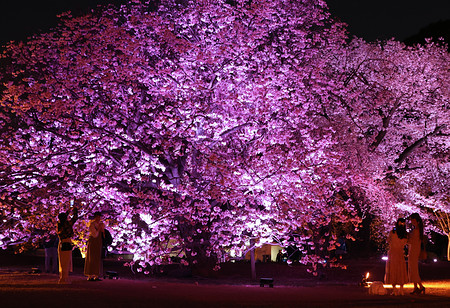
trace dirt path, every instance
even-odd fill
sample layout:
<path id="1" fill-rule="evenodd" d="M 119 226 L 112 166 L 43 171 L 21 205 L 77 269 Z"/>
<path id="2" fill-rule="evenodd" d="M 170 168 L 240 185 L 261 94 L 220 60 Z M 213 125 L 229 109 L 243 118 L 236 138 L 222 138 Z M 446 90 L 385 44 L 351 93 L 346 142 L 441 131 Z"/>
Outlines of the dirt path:
<path id="1" fill-rule="evenodd" d="M 412 288 L 411 284 L 406 286 L 407 296 L 383 296 L 369 295 L 367 289 L 357 286 L 362 274 L 370 270 L 373 280 L 383 280 L 385 264 L 376 259 L 348 260 L 348 270 L 328 270 L 323 279 L 312 278 L 303 267 L 289 266 L 285 264 L 265 263 L 257 264 L 258 277 L 275 277 L 275 288 L 260 288 L 259 283 L 249 279 L 249 264 L 224 264 L 216 279 L 179 276 L 179 272 L 167 272 L 165 276 L 151 278 L 142 274 L 132 274 L 129 268 L 123 267 L 123 263 L 105 259 L 105 270 L 113 270 L 119 272 L 120 280 L 106 279 L 99 282 L 88 282 L 82 274 L 84 261 L 74 258 L 74 271 L 71 275 L 72 285 L 57 285 L 57 274 L 30 274 L 31 267 L 42 267 L 43 257 L 0 253 L 0 308 L 19 307 L 97 307 L 124 307 L 128 308 L 143 307 L 322 307 L 450 307 L 450 262 L 444 262 L 423 264 L 420 269 L 427 289 L 426 295 L 418 296 L 408 295 Z"/>
<path id="2" fill-rule="evenodd" d="M 105 279 L 99 282 L 89 282 L 79 275 L 71 275 L 72 285 L 56 285 L 57 275 L 49 274 L 30 274 L 24 271 L 7 269 L 0 269 L 0 301 L 2 307 L 30 307 L 34 304 L 38 307 L 214 307 L 382 307 L 450 307 L 450 281 L 429 281 L 425 283 L 427 290 L 427 296 L 376 296 L 368 294 L 367 289 L 353 285 L 320 285 L 305 287 L 276 286 L 272 288 L 266 287 L 262 288 L 256 284 L 245 285 L 213 284 L 202 282 L 171 282 L 160 280 Z M 407 291 L 411 290 L 409 285 Z"/>

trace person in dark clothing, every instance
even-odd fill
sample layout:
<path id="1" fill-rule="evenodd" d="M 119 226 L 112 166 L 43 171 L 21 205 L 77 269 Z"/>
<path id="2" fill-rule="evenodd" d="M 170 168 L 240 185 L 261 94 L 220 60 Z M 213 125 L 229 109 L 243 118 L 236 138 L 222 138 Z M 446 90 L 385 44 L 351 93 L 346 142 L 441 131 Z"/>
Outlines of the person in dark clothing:
<path id="1" fill-rule="evenodd" d="M 54 273 L 55 275 L 58 271 L 58 248 L 59 240 L 57 235 L 55 234 L 49 234 L 45 239 L 43 244 L 45 252 L 45 272 L 49 273 L 50 272 Z"/>

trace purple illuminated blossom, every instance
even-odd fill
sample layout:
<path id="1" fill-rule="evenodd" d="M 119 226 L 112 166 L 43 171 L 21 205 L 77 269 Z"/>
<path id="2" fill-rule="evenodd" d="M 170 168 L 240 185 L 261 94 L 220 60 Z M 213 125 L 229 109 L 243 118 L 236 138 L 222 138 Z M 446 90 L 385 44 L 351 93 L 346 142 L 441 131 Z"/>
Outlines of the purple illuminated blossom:
<path id="1" fill-rule="evenodd" d="M 250 241 L 256 246 L 277 241 L 281 246 L 296 245 L 304 254 L 303 262 L 317 265 L 325 257 L 317 252 L 328 243 L 333 246 L 336 234 L 331 232 L 327 241 L 316 233 L 322 228 L 345 222 L 356 230 L 367 213 L 379 216 L 388 226 L 399 215 L 428 208 L 448 209 L 449 147 L 449 56 L 443 47 L 431 44 L 409 48 L 394 40 L 372 45 L 357 38 L 347 43 L 344 25 L 333 22 L 323 1 L 258 0 L 252 1 L 185 2 L 163 1 L 155 12 L 136 4 L 73 18 L 69 15 L 62 18 L 62 25 L 53 32 L 37 36 L 26 43 L 10 44 L 1 59 L 5 66 L 0 111 L 0 126 L 3 143 L 0 149 L 1 224 L 0 245 L 25 240 L 32 235 L 54 230 L 57 214 L 68 209 L 68 200 L 75 200 L 82 219 L 76 224 L 77 244 L 84 250 L 87 234 L 86 221 L 94 211 L 103 211 L 114 236 L 113 249 L 134 254 L 133 264 L 141 266 L 170 262 L 169 256 L 180 256 L 185 266 L 246 254 Z M 365 197 L 356 201 L 355 191 L 362 191 Z"/>

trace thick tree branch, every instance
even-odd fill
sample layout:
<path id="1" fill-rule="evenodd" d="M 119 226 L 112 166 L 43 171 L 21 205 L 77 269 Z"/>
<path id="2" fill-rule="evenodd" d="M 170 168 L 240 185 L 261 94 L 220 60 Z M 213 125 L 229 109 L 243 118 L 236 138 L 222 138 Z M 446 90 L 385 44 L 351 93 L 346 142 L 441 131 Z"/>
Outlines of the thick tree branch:
<path id="1" fill-rule="evenodd" d="M 397 99 L 394 105 L 389 111 L 387 115 L 383 117 L 382 122 L 383 120 L 383 129 L 379 131 L 379 132 L 375 138 L 375 141 L 369 146 L 372 151 L 376 149 L 380 144 L 383 140 L 387 132 L 387 130 L 389 126 L 393 115 L 400 105 L 400 99 Z"/>
<path id="2" fill-rule="evenodd" d="M 440 132 L 440 130 L 445 126 L 441 125 L 436 127 L 433 131 L 423 137 L 419 139 L 411 145 L 406 148 L 399 156 L 394 162 L 399 166 L 403 163 L 408 156 L 417 148 L 421 146 L 427 139 L 429 137 L 435 135 Z"/>

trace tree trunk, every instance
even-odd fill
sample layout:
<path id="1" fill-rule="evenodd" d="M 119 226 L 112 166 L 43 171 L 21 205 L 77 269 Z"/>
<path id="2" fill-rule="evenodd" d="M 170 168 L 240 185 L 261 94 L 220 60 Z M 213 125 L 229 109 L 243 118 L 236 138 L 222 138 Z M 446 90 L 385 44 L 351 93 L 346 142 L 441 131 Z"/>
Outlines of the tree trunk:
<path id="1" fill-rule="evenodd" d="M 249 244 L 254 247 L 252 247 L 250 253 L 251 269 L 251 276 L 252 280 L 256 280 L 256 275 L 255 258 L 255 251 L 254 242 L 252 239 Z"/>
<path id="2" fill-rule="evenodd" d="M 256 275 L 255 258 L 255 249 L 253 248 L 250 253 L 251 255 L 251 276 L 252 280 L 256 280 Z"/>
<path id="3" fill-rule="evenodd" d="M 447 260 L 450 261 L 450 233 L 447 234 L 448 238 L 447 253 Z"/>

